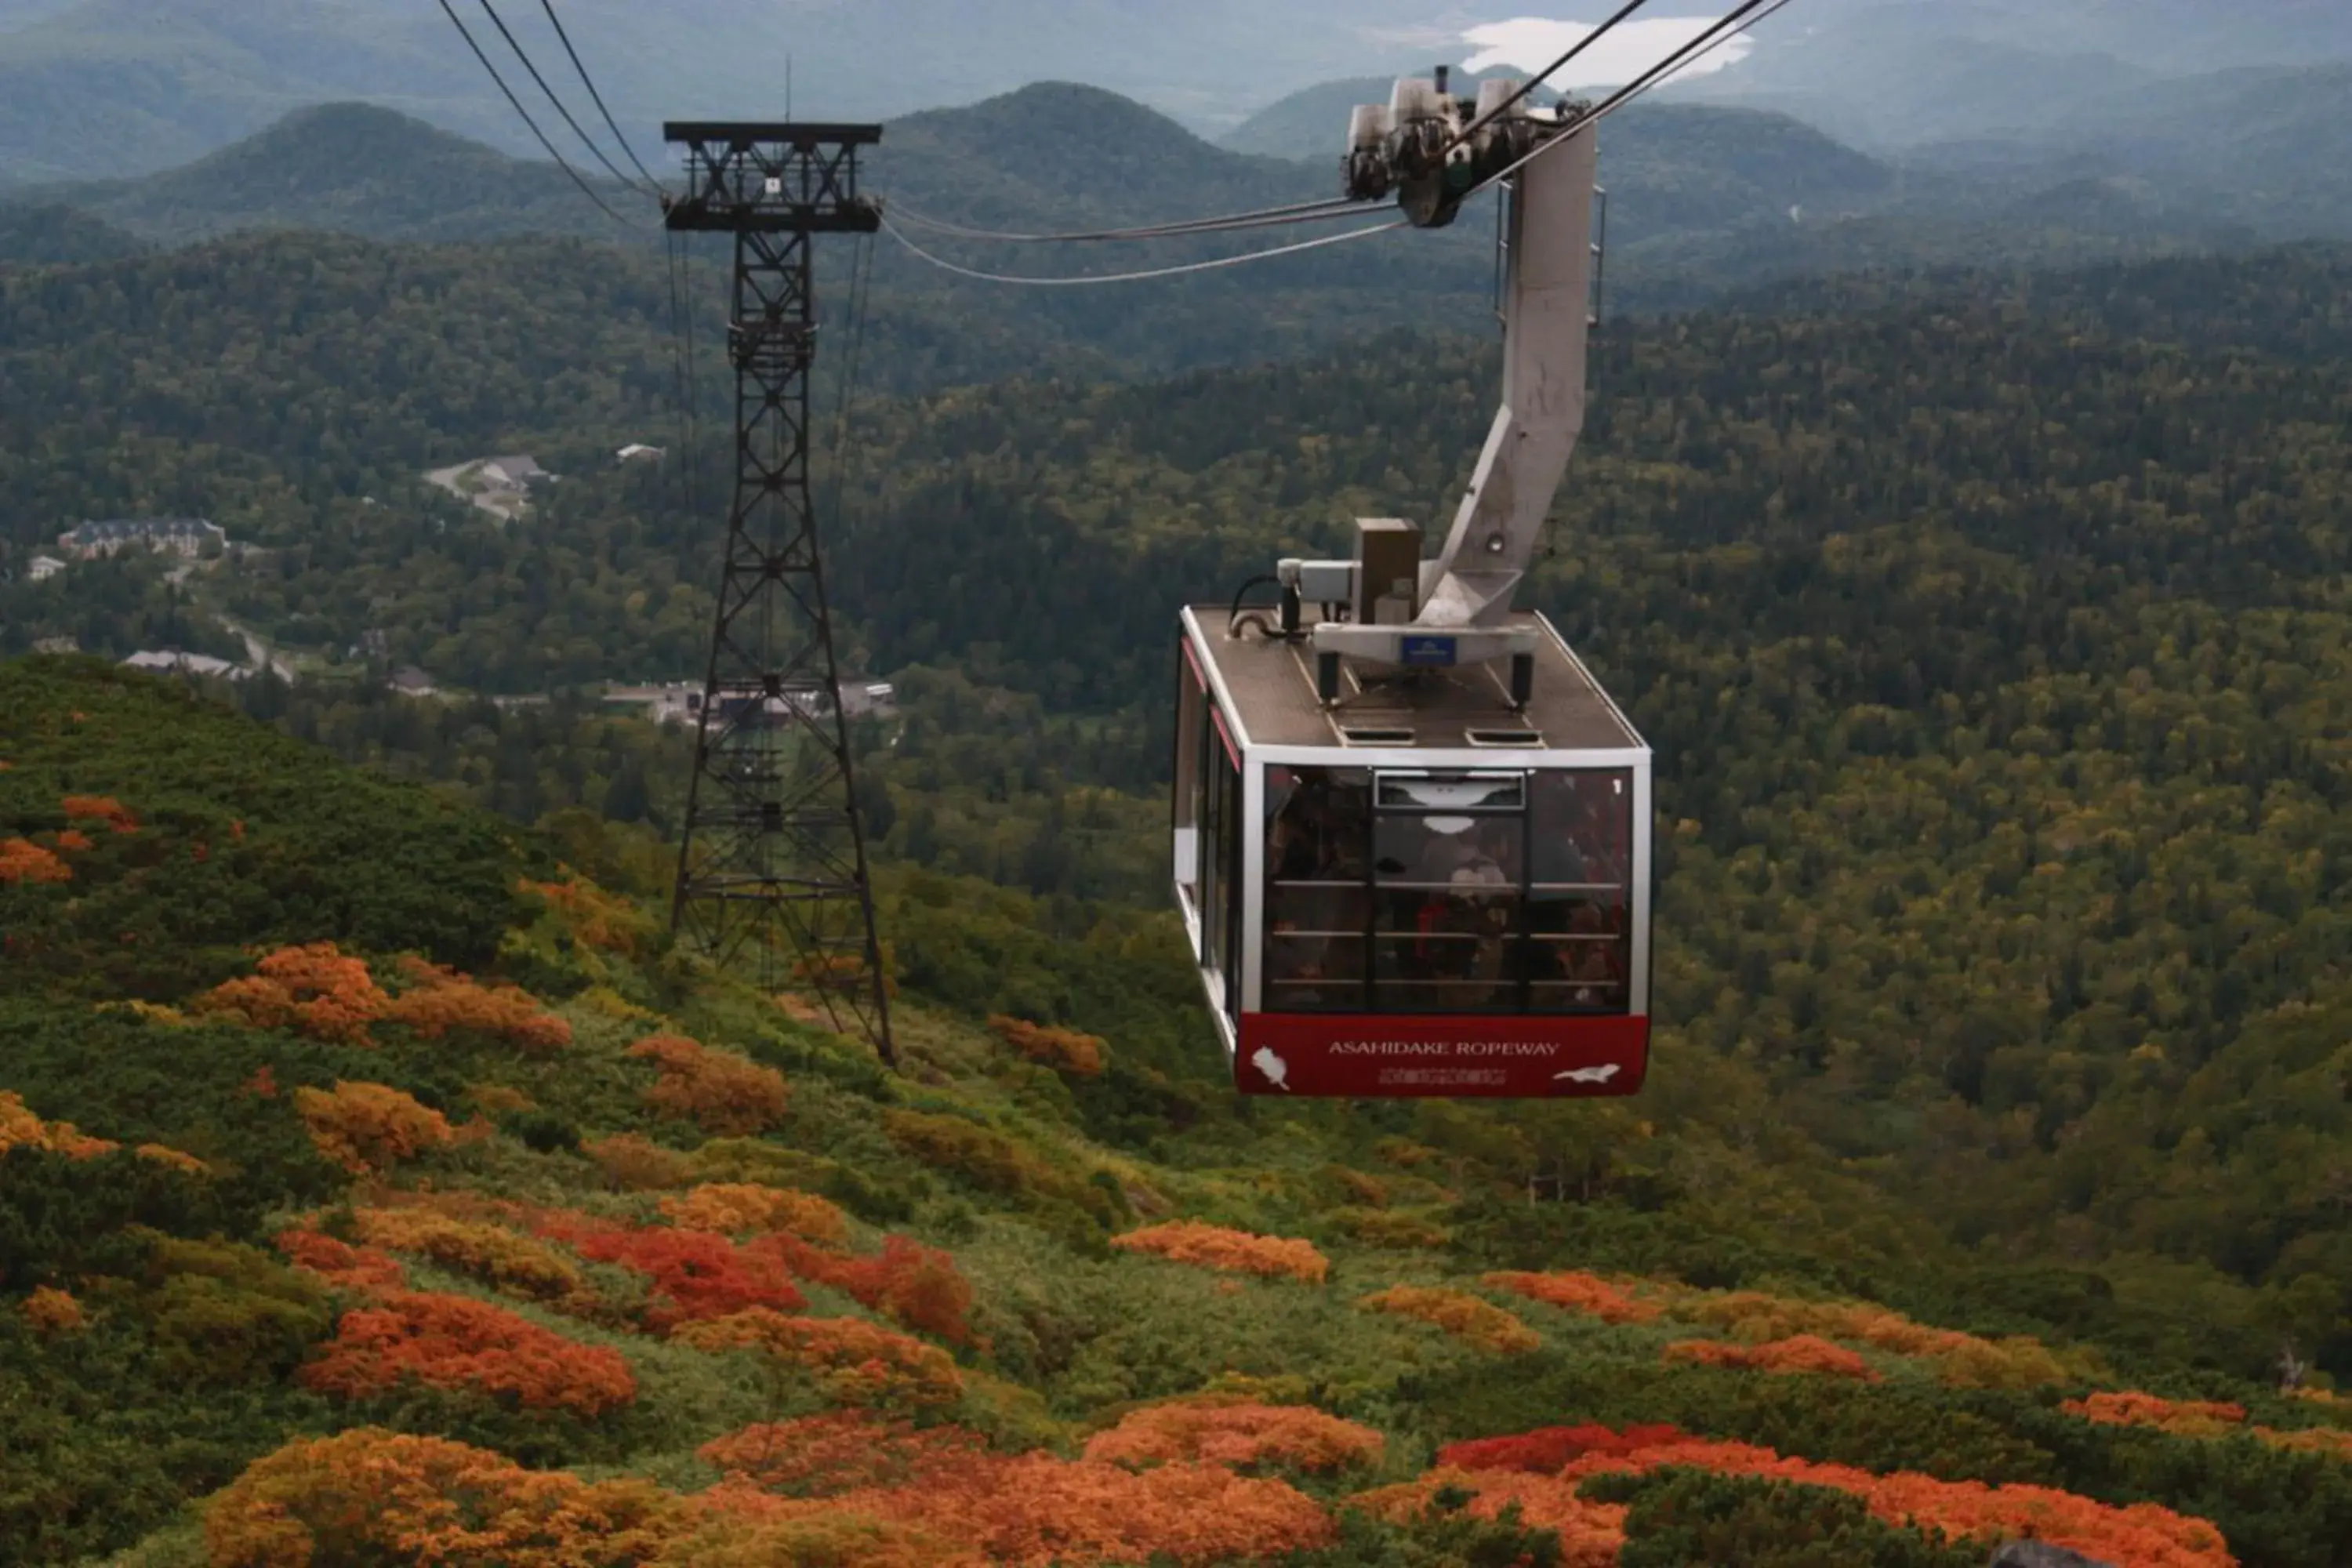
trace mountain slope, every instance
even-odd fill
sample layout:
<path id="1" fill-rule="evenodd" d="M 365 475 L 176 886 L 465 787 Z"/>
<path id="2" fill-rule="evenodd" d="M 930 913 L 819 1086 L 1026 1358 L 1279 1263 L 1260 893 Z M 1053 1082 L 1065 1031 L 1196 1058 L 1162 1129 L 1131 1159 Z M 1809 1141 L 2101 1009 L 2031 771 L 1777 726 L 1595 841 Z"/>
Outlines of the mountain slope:
<path id="1" fill-rule="evenodd" d="M 416 1568 L 455 1547 L 437 1517 L 408 1521 L 401 1499 L 465 1482 L 472 1531 L 513 1529 L 502 1563 L 784 1562 L 830 1542 L 835 1562 L 961 1563 L 1289 1561 L 1302 1568 L 1425 1568 L 1569 1547 L 1577 1561 L 1770 1560 L 1834 1529 L 1846 1563 L 1958 1568 L 2027 1531 L 2123 1562 L 2321 1568 L 2352 1535 L 2352 1476 L 2334 1458 L 2336 1408 L 2205 1374 L 2196 1390 L 2242 1401 L 2241 1437 L 2217 1442 L 2206 1407 L 2116 1394 L 2141 1384 L 2182 1399 L 2191 1381 L 2158 1362 L 2115 1372 L 2093 1342 L 2041 1343 L 2032 1314 L 1940 1298 L 1973 1331 L 1935 1330 L 1856 1291 L 1931 1301 L 1978 1274 L 1789 1131 L 1749 1142 L 1750 1070 L 1684 1048 L 1640 1108 L 1286 1107 L 1271 1121 L 1231 1102 L 1164 916 L 1070 943 L 1020 900 L 932 878 L 888 905 L 900 941 L 1060 983 L 1061 1022 L 978 1021 L 906 996 L 898 1078 L 807 1015 L 665 945 L 627 899 L 531 864 L 484 971 L 484 983 L 398 956 L 421 933 L 364 923 L 336 949 L 281 947 L 303 911 L 258 896 L 269 847 L 325 801 L 412 855 L 428 797 L 324 764 L 158 682 L 41 659 L 0 667 L 0 865 L 10 931 L 56 943 L 79 906 L 186 888 L 254 946 L 125 1007 L 99 975 L 50 973 L 16 955 L 1 1018 L 1 1354 L 14 1394 L 0 1519 L 24 1562 L 60 1563 L 148 1540 L 147 1561 L 231 1568 L 298 1546 Z M 452 814 L 436 872 L 510 884 L 516 855 L 490 825 Z M 168 972 L 168 921 L 140 926 L 145 988 Z M 1705 1170 L 1737 1201 L 1684 1184 Z"/>
<path id="2" fill-rule="evenodd" d="M 522 232 L 609 237 L 617 230 L 551 163 L 518 160 L 389 110 L 352 102 L 298 110 L 262 132 L 180 168 L 128 181 L 83 183 L 36 194 L 70 202 L 124 230 L 158 239 L 186 240 L 243 228 L 303 228 L 405 240 L 473 239 Z M 599 178 L 602 194 L 616 207 L 644 205 L 610 181 Z"/>

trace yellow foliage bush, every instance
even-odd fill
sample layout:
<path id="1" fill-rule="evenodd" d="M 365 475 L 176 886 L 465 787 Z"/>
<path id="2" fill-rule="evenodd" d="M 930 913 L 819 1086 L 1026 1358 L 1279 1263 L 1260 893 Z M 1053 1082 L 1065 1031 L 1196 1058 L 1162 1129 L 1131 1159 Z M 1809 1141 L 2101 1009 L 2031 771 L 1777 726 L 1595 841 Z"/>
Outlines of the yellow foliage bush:
<path id="1" fill-rule="evenodd" d="M 338 1081 L 330 1091 L 303 1087 L 294 1092 L 295 1106 L 320 1152 L 355 1175 L 385 1170 L 400 1161 L 452 1143 L 457 1134 L 445 1117 L 402 1091 L 380 1084 Z"/>
<path id="2" fill-rule="evenodd" d="M 577 1264 L 545 1242 L 494 1224 L 460 1218 L 423 1207 L 362 1208 L 353 1215 L 352 1226 L 362 1244 L 391 1251 L 418 1253 L 450 1269 L 468 1275 L 506 1292 L 541 1301 L 560 1301 L 586 1290 L 586 1280 Z"/>
<path id="3" fill-rule="evenodd" d="M 1496 1354 L 1524 1354 L 1541 1348 L 1542 1338 L 1512 1312 L 1472 1295 L 1454 1289 L 1398 1285 L 1359 1300 L 1359 1309 L 1412 1317 L 1434 1325 L 1475 1347 Z"/>
<path id="4" fill-rule="evenodd" d="M 1083 1077 L 1097 1077 L 1105 1070 L 1107 1044 L 1101 1037 L 1074 1030 L 1037 1024 L 1000 1014 L 988 1018 L 988 1026 L 1026 1058 L 1058 1071 Z"/>
<path id="5" fill-rule="evenodd" d="M 751 1184 L 717 1183 L 699 1185 L 682 1196 L 665 1197 L 659 1202 L 663 1216 L 678 1228 L 723 1234 L 783 1231 L 822 1246 L 841 1246 L 848 1241 L 847 1217 L 838 1206 L 815 1194 Z"/>
<path id="6" fill-rule="evenodd" d="M 622 1191 L 646 1191 L 685 1186 L 694 1179 L 695 1166 L 689 1155 L 655 1143 L 636 1133 L 623 1133 L 583 1142 L 581 1151 L 599 1167 L 609 1185 Z"/>

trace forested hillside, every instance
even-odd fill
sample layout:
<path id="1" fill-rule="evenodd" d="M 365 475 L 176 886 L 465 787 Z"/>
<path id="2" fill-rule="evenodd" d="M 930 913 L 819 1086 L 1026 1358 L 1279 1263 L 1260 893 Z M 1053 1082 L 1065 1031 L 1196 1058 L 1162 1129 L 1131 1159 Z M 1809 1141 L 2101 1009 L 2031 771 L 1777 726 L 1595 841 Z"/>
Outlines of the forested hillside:
<path id="1" fill-rule="evenodd" d="M 1042 906 L 937 874 L 893 873 L 887 895 L 907 1072 L 886 1075 L 799 994 L 765 995 L 669 947 L 629 898 L 630 833 L 583 819 L 535 835 L 344 768 L 166 684 L 79 661 L 0 665 L 0 1356 L 12 1387 L 0 1521 L 18 1561 L 213 1568 L 332 1563 L 1003 1564 L 1813 1563 L 1961 1568 L 2020 1535 L 2163 1568 L 2352 1562 L 2352 1427 L 2331 1397 L 2253 1382 L 2212 1299 L 2116 1296 L 2093 1271 L 2003 1263 L 1945 1243 L 1874 1174 L 1781 1121 L 1766 1066 L 1675 1037 L 1643 1102 L 1489 1113 L 1444 1104 L 1245 1106 L 1225 1089 L 1167 917 L 1102 910 L 1081 940 L 1055 940 Z M 990 972 L 1031 984 L 1022 1017 L 956 994 Z"/>
<path id="2" fill-rule="evenodd" d="M 1612 334 L 1595 363 L 1600 399 L 1538 591 L 1661 751 L 1664 1008 L 1690 1040 L 1758 1072 L 1776 1110 L 1998 1259 L 2073 1258 L 2135 1310 L 2194 1298 L 2209 1319 L 2200 1353 L 2252 1375 L 2287 1346 L 2340 1367 L 2349 1355 L 2328 1151 L 2352 1134 L 2330 1078 L 2342 1011 L 2344 549 L 2336 519 L 2350 491 L 2344 254 L 2318 249 L 2043 277 L 1813 285 L 1727 313 Z M 1178 597 L 1217 597 L 1286 548 L 1330 548 L 1351 514 L 1438 515 L 1489 411 L 1492 363 L 1477 349 L 1399 337 L 1347 355 L 1128 388 L 1030 383 L 868 405 L 856 432 L 866 453 L 834 560 L 854 668 L 952 666 L 957 675 L 909 678 L 910 735 L 873 770 L 888 852 L 1059 898 L 1149 897 L 1169 614 Z M 321 530 L 202 590 L 274 635 L 340 649 L 381 625 L 394 658 L 492 692 L 692 672 L 700 654 L 706 524 L 679 519 L 673 480 L 641 469 L 572 482 L 520 524 L 341 504 Z M 386 755 L 526 818 L 565 805 L 674 822 L 677 744 L 578 710 L 527 718 L 459 710 L 434 728 L 325 687 L 277 699 L 275 714 L 358 755 Z"/>

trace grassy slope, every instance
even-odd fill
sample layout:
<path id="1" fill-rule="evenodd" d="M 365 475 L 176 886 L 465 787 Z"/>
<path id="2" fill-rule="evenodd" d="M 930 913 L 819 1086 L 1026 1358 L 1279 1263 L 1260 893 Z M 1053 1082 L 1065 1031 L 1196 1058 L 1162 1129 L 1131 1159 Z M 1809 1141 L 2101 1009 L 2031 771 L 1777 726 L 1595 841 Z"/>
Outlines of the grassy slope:
<path id="1" fill-rule="evenodd" d="M 318 1285 L 233 1248 L 196 1258 L 149 1231 L 259 1245 L 299 1208 L 384 1202 L 387 1186 L 347 1181 L 308 1150 L 287 1097 L 296 1088 L 363 1077 L 462 1117 L 493 1083 L 536 1106 L 499 1111 L 488 1136 L 401 1166 L 387 1182 L 652 1221 L 654 1194 L 613 1190 L 577 1139 L 631 1131 L 698 1157 L 697 1174 L 800 1183 L 845 1205 L 865 1252 L 889 1228 L 948 1248 L 974 1291 L 965 1394 L 942 1414 L 1010 1448 L 1070 1447 L 1128 1408 L 1244 1373 L 1386 1434 L 1383 1460 L 1311 1489 L 1326 1498 L 1420 1472 L 1439 1443 L 1563 1423 L 1656 1421 L 1867 1468 L 2062 1486 L 2118 1503 L 2150 1498 L 2218 1521 L 2245 1563 L 2341 1563 L 2352 1531 L 2352 1477 L 2320 1456 L 2092 1426 L 2050 1409 L 2053 1390 L 1948 1389 L 1927 1360 L 1872 1351 L 1876 1384 L 1661 1364 L 1666 1342 L 1710 1335 L 1720 1298 L 1684 1296 L 1664 1321 L 1615 1326 L 1511 1299 L 1541 1345 L 1506 1358 L 1355 1302 L 1396 1282 L 1471 1288 L 1488 1267 L 1622 1269 L 1703 1285 L 1920 1300 L 1962 1277 L 1899 1211 L 1758 1114 L 1761 1102 L 1736 1068 L 1684 1049 L 1668 1051 L 1651 1097 L 1627 1107 L 1265 1106 L 1234 1102 L 1203 1057 L 1181 962 L 1155 921 L 1055 944 L 1013 898 L 921 878 L 899 890 L 893 937 L 946 962 L 1055 965 L 1110 1044 L 1106 1076 L 1064 1075 L 1024 1059 L 974 1023 L 911 994 L 901 998 L 907 1074 L 887 1078 L 858 1049 L 619 921 L 619 938 L 499 890 L 530 865 L 529 848 L 410 788 L 373 782 L 158 683 L 37 659 L 0 669 L 0 834 L 55 843 L 66 792 L 113 794 L 142 825 L 68 858 L 73 883 L 0 889 L 11 947 L 93 956 L 121 943 L 90 912 L 212 908 L 240 929 L 193 931 L 177 1001 L 216 976 L 224 942 L 338 935 L 376 956 L 421 948 L 481 965 L 478 924 L 449 935 L 451 915 L 512 914 L 492 963 L 560 1009 L 575 1039 L 549 1060 L 461 1031 L 434 1042 L 392 1028 L 365 1048 L 213 1023 L 189 1028 L 110 1008 L 88 966 L 32 967 L 15 951 L 0 1019 L 0 1089 L 101 1137 L 168 1143 L 215 1163 L 214 1175 L 188 1182 L 118 1154 L 87 1164 L 16 1150 L 0 1195 L 0 1260 L 12 1298 L 37 1283 L 68 1285 L 95 1310 L 90 1330 L 44 1338 L 7 1313 L 0 1357 L 26 1390 L 0 1474 L 0 1531 L 52 1563 L 158 1533 L 134 1560 L 158 1565 L 207 1561 L 176 1511 L 287 1438 L 371 1421 L 451 1435 L 542 1463 L 612 1467 L 691 1492 L 717 1479 L 693 1450 L 747 1422 L 819 1408 L 816 1385 L 634 1330 L 625 1275 L 599 1272 L 600 1310 L 522 1309 L 534 1322 L 626 1356 L 640 1392 L 632 1406 L 589 1422 L 455 1394 L 341 1404 L 304 1389 L 292 1374 L 327 1330 Z M 625 1047 L 657 1027 L 681 1031 L 784 1071 L 790 1108 L 762 1140 L 720 1144 L 645 1103 L 653 1073 Z M 1314 1241 L 1332 1262 L 1328 1284 L 1228 1277 L 1110 1249 L 1110 1236 L 1170 1215 Z M 1510 1173 L 1606 1154 L 1619 1168 L 1601 1201 L 1530 1204 Z M 1756 1552 L 1803 1510 L 1740 1492 L 1706 1538 Z M 2309 1425 L 2329 1410 L 2138 1364 L 2134 1382 L 2244 1397 L 2273 1426 Z M 1413 1561 L 1434 1536 L 1356 1522 L 1328 1562 Z M 1643 1186 L 1666 1148 L 1717 1173 L 1706 1192 Z M 1687 1498 L 1636 1517 L 1662 1542 L 1714 1517 Z M 296 861 L 352 896 L 349 916 L 312 912 Z M 488 1299 L 491 1289 L 412 1257 L 414 1284 Z M 2087 1342 L 2064 1350 L 2070 1380 L 2118 1380 Z M 838 1290 L 809 1286 L 813 1313 L 871 1316 Z M 1967 1326 L 1999 1331 L 2047 1325 L 1980 1307 Z M 148 963 L 113 993 L 150 991 L 180 966 Z M 131 946 L 173 947 L 173 932 L 142 928 Z M 267 1065 L 279 1094 L 249 1091 Z"/>

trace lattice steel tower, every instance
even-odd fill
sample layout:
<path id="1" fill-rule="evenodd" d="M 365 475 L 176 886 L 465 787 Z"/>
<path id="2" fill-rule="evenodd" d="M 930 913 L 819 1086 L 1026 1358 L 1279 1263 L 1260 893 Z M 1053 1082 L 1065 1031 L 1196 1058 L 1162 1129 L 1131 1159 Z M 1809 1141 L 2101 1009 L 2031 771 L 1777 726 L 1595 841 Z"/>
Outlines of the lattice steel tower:
<path id="1" fill-rule="evenodd" d="M 896 1061 L 853 763 L 827 607 L 811 481 L 810 372 L 817 339 L 812 258 L 814 235 L 876 231 L 880 209 L 856 192 L 856 148 L 879 142 L 880 126 L 786 122 L 669 122 L 665 138 L 687 146 L 687 190 L 665 205 L 670 231 L 729 233 L 735 237 L 729 345 L 736 377 L 736 475 L 673 910 L 673 926 L 726 961 L 754 943 L 768 984 L 789 953 L 793 977 L 814 988 L 839 1028 L 865 1033 L 886 1060 Z"/>

